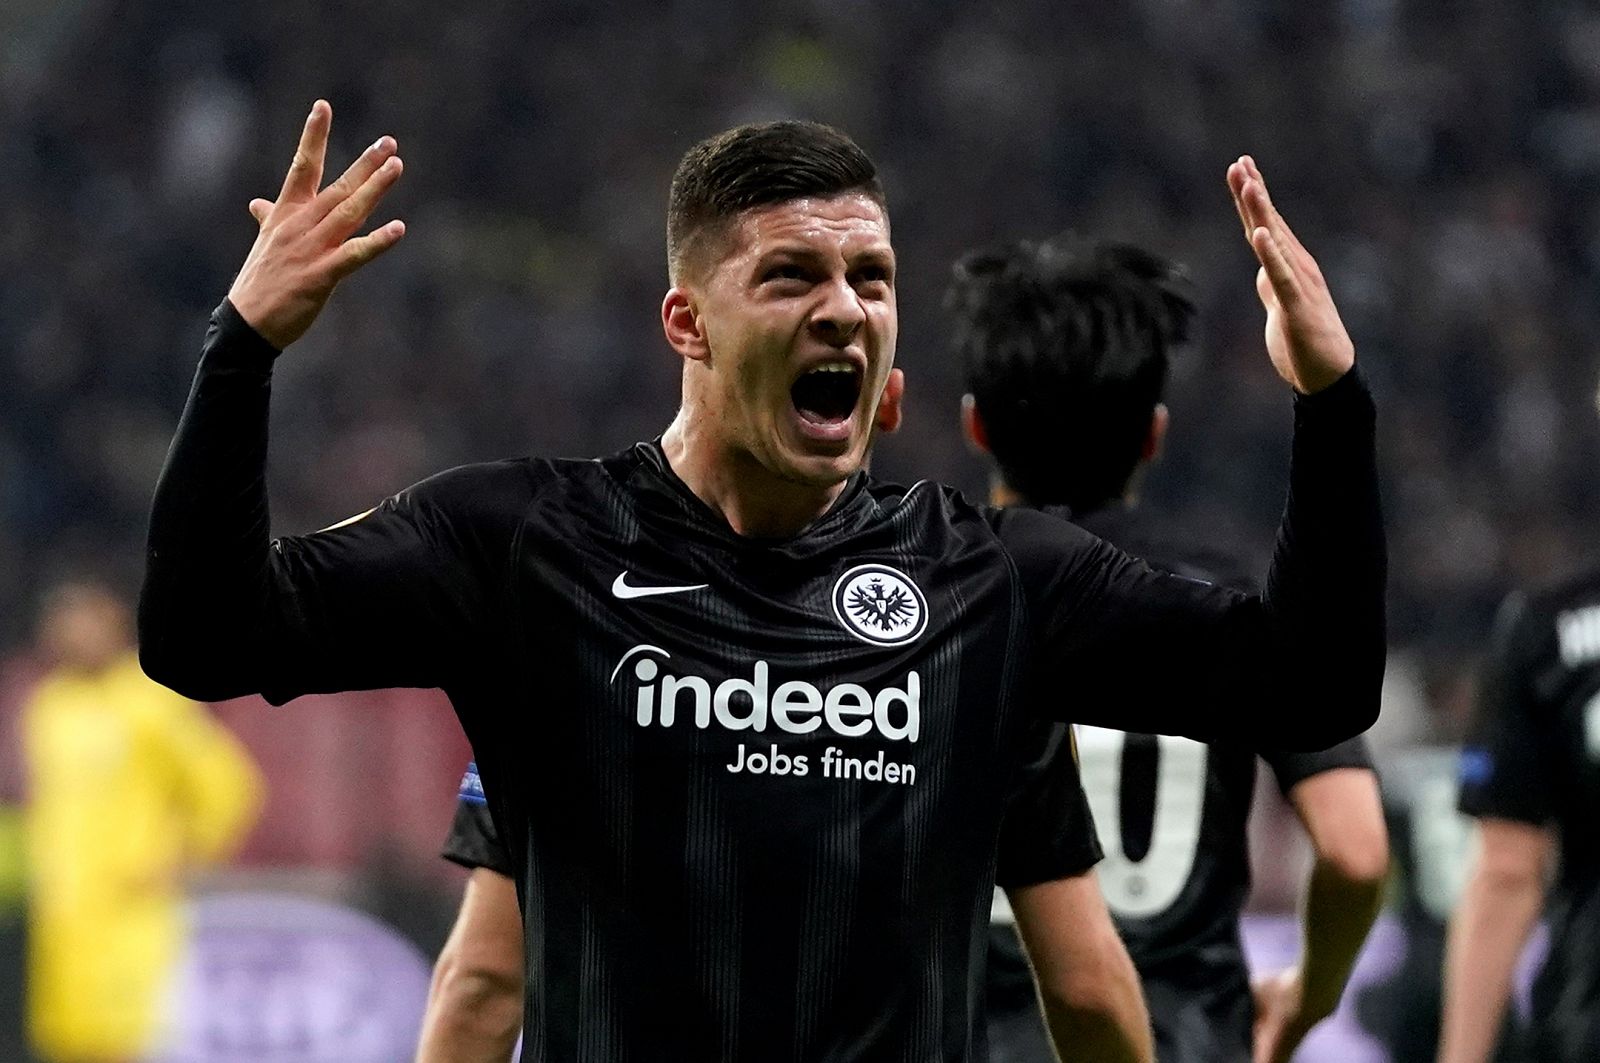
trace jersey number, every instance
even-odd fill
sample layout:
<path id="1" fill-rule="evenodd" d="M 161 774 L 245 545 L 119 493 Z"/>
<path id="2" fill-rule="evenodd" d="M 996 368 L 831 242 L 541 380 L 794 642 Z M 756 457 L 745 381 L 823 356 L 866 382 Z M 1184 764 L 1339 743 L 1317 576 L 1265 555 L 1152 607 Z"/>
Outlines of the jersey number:
<path id="1" fill-rule="evenodd" d="M 1182 737 L 1159 736 L 1155 743 L 1157 761 L 1153 775 L 1153 794 L 1123 794 L 1123 763 L 1127 737 L 1123 732 L 1080 724 L 1076 729 L 1079 746 L 1081 777 L 1105 856 L 1099 870 L 1103 893 L 1112 912 L 1119 917 L 1145 918 L 1161 914 L 1177 900 L 1189 878 L 1198 847 L 1205 799 L 1207 746 Z M 1123 809 L 1149 809 L 1149 822 L 1123 824 Z M 1136 860 L 1127 855 L 1125 838 L 1149 839 Z"/>

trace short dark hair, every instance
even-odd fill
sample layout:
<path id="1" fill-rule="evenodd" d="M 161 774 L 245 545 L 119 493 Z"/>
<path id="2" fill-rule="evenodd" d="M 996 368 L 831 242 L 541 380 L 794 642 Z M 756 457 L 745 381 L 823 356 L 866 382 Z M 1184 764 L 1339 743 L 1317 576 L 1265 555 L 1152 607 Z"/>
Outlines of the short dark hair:
<path id="1" fill-rule="evenodd" d="M 830 197 L 850 192 L 863 192 L 886 209 L 886 198 L 873 161 L 850 137 L 838 130 L 819 123 L 789 120 L 739 126 L 697 143 L 682 158 L 672 179 L 667 218 L 667 246 L 669 273 L 676 281 L 687 263 L 710 239 L 720 235 L 736 216 L 747 209 L 810 196 Z"/>
<path id="2" fill-rule="evenodd" d="M 956 316 L 955 345 L 964 361 L 965 385 L 975 400 L 993 455 L 1008 486 L 1036 505 L 1064 505 L 1085 513 L 1122 495 L 1139 461 L 1155 407 L 1164 393 L 1171 349 L 1187 342 L 1196 307 L 1183 268 L 1131 244 L 1093 243 L 1068 234 L 1040 243 L 1022 241 L 967 254 L 956 263 L 945 306 Z"/>

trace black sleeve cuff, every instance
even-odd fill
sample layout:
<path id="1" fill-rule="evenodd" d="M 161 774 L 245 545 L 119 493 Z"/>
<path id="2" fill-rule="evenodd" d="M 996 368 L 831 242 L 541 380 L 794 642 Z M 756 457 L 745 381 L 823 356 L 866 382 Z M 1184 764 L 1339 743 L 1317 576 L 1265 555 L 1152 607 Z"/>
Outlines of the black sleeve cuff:
<path id="1" fill-rule="evenodd" d="M 1297 423 L 1329 417 L 1343 417 L 1358 415 L 1369 421 L 1375 417 L 1375 403 L 1360 365 L 1356 364 L 1332 384 L 1313 394 L 1307 395 L 1295 392 L 1294 405 Z"/>
<path id="2" fill-rule="evenodd" d="M 226 297 L 212 313 L 204 347 L 208 361 L 220 361 L 230 368 L 252 369 L 269 375 L 274 362 L 281 351 L 260 335 L 239 313 Z"/>
<path id="3" fill-rule="evenodd" d="M 476 850 L 448 845 L 439 853 L 442 858 L 469 871 L 481 869 L 489 870 L 508 878 L 514 877 L 507 861 L 487 850 Z"/>
<path id="4" fill-rule="evenodd" d="M 1089 837 L 1069 846 L 1044 849 L 1021 858 L 1002 856 L 997 864 L 996 885 L 1003 889 L 1016 889 L 1084 874 L 1101 861 L 1103 853 L 1096 837 Z"/>
<path id="5" fill-rule="evenodd" d="M 441 854 L 447 860 L 469 869 L 486 868 L 508 877 L 512 874 L 510 860 L 488 807 L 484 800 L 475 772 L 470 768 L 463 782 L 463 794 L 458 798 L 450 830 Z M 470 785 L 478 787 L 474 796 L 466 787 Z"/>
<path id="6" fill-rule="evenodd" d="M 1499 792 L 1491 793 L 1468 788 L 1462 790 L 1458 798 L 1458 812 L 1474 819 L 1502 819 L 1537 827 L 1547 826 L 1554 818 L 1551 809 L 1538 799 Z"/>
<path id="7" fill-rule="evenodd" d="M 1261 755 L 1271 768 L 1281 793 L 1287 798 L 1291 790 L 1301 782 L 1325 772 L 1348 768 L 1371 770 L 1377 773 L 1364 737 L 1358 736 L 1317 753 L 1262 751 Z"/>

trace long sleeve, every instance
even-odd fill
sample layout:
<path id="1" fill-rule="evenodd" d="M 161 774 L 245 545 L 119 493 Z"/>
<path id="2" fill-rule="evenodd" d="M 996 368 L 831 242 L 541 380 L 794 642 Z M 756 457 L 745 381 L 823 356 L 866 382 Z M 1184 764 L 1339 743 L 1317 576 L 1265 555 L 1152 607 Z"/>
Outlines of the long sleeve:
<path id="1" fill-rule="evenodd" d="M 409 488 L 358 517 L 312 535 L 271 539 L 265 481 L 271 365 L 275 353 L 226 302 L 214 314 L 194 384 L 156 490 L 150 526 L 146 575 L 139 608 L 140 660 L 150 676 L 195 700 L 217 700 L 257 692 L 278 703 L 306 693 L 402 686 L 448 686 L 480 654 L 504 592 L 512 529 L 528 493 L 526 463 L 506 462 L 454 469 Z"/>
<path id="2" fill-rule="evenodd" d="M 1006 509 L 994 518 L 1034 608 L 1042 702 L 1066 719 L 1125 730 L 1237 741 L 1259 748 L 1320 749 L 1362 732 L 1376 719 L 1384 664 L 1386 555 L 1376 476 L 1373 402 L 1356 370 L 1315 396 L 1297 398 L 1289 492 L 1272 563 L 1260 597 L 1161 572 L 1046 513 Z"/>
<path id="3" fill-rule="evenodd" d="M 268 593 L 269 516 L 265 481 L 271 372 L 277 351 L 258 336 L 226 301 L 212 315 L 199 368 L 155 492 L 148 538 L 146 571 L 138 612 L 141 663 L 151 677 L 196 700 L 217 700 L 258 691 L 261 684 L 245 671 L 262 636 L 250 607 Z M 210 669 L 195 668 L 200 659 L 210 659 Z"/>

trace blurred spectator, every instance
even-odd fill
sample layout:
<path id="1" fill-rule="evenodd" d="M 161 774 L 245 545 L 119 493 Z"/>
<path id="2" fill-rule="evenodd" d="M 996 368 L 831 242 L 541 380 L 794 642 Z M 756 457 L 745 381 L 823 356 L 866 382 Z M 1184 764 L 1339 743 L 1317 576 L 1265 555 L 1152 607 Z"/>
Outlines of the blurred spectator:
<path id="1" fill-rule="evenodd" d="M 229 856 L 253 821 L 260 802 L 261 779 L 243 747 L 203 709 L 146 679 L 132 651 L 130 618 L 125 604 L 100 585 L 73 582 L 52 590 L 41 613 L 39 643 L 52 668 L 26 703 L 20 727 L 30 786 L 27 816 L 30 858 L 28 1021 L 33 1050 L 50 1063 L 113 1063 L 143 1058 L 162 1034 L 170 981 L 185 938 L 182 891 L 185 870 Z"/>

